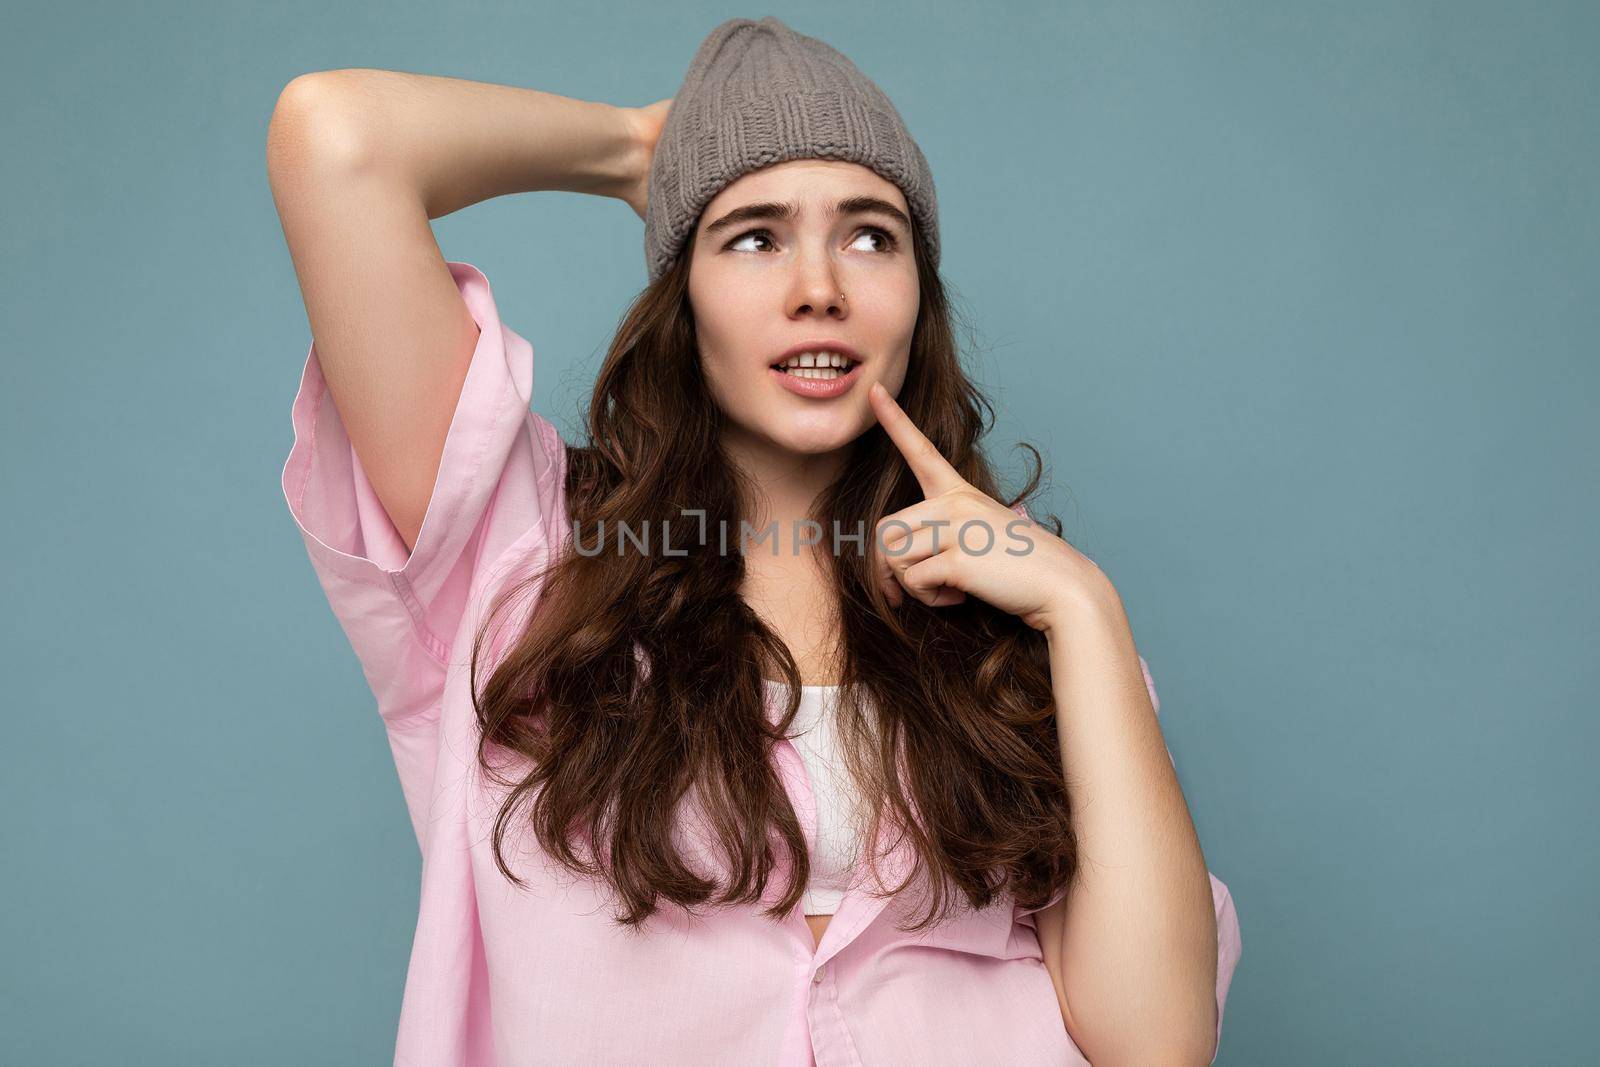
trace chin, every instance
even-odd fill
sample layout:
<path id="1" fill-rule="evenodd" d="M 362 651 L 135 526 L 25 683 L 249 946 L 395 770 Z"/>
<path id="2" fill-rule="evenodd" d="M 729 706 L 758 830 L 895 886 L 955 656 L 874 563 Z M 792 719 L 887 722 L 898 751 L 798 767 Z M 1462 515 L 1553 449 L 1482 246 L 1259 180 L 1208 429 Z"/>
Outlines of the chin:
<path id="1" fill-rule="evenodd" d="M 816 456 L 826 455 L 847 447 L 860 433 L 860 429 L 840 428 L 835 432 L 794 434 L 791 427 L 789 432 L 769 432 L 768 437 L 776 446 L 794 454 Z"/>

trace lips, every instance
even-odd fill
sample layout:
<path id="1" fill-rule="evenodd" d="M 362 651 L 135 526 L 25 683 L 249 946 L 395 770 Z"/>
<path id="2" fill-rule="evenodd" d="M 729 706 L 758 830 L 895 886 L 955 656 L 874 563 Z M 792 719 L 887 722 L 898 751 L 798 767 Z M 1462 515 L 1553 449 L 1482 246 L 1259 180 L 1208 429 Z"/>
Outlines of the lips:
<path id="1" fill-rule="evenodd" d="M 812 399 L 829 399 L 840 396 L 852 389 L 862 377 L 862 364 L 856 362 L 845 373 L 832 375 L 826 378 L 806 377 L 789 373 L 776 367 L 770 368 L 769 372 L 783 388 L 796 395 Z"/>

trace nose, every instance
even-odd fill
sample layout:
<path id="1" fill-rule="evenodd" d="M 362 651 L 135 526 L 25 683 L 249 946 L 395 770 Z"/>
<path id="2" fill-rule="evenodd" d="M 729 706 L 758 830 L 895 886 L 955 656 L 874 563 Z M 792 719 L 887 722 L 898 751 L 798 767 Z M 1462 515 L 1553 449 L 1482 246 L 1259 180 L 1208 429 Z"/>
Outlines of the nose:
<path id="1" fill-rule="evenodd" d="M 818 309 L 826 316 L 838 318 L 846 315 L 846 298 L 835 273 L 824 257 L 823 263 L 802 264 L 798 269 L 791 300 L 791 315 L 798 317 L 817 313 Z"/>

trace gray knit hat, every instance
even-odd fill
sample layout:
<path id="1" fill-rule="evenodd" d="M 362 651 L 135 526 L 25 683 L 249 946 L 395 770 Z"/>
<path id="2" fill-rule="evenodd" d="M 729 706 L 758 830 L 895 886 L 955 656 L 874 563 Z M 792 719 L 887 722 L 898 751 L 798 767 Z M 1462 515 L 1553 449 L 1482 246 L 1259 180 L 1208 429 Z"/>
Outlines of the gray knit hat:
<path id="1" fill-rule="evenodd" d="M 939 263 L 936 190 L 927 162 L 889 98 L 846 57 L 819 39 L 796 33 L 773 15 L 757 20 L 735 18 L 718 25 L 701 44 L 672 103 L 655 149 L 648 183 L 645 253 L 651 283 L 663 274 L 684 245 L 705 206 L 720 191 L 742 175 L 782 161 L 805 158 L 836 159 L 865 165 L 901 189 L 933 263 Z"/>

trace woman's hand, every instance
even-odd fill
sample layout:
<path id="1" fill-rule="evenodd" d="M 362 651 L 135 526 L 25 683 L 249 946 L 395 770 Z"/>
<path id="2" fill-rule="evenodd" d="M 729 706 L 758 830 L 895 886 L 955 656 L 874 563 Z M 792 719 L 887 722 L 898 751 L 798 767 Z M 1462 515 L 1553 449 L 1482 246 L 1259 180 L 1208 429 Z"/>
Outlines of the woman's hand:
<path id="1" fill-rule="evenodd" d="M 902 589 L 931 607 L 960 603 L 969 593 L 1046 633 L 1085 597 L 1116 596 L 1103 571 L 1071 545 L 966 482 L 878 382 L 868 392 L 881 426 L 903 455 L 927 499 L 878 520 L 873 559 L 886 596 L 895 607 L 903 603 Z"/>
<path id="2" fill-rule="evenodd" d="M 636 172 L 621 197 L 642 219 L 646 219 L 649 177 L 656 144 L 671 106 L 673 98 L 668 98 L 641 108 L 622 108 L 636 142 Z"/>

